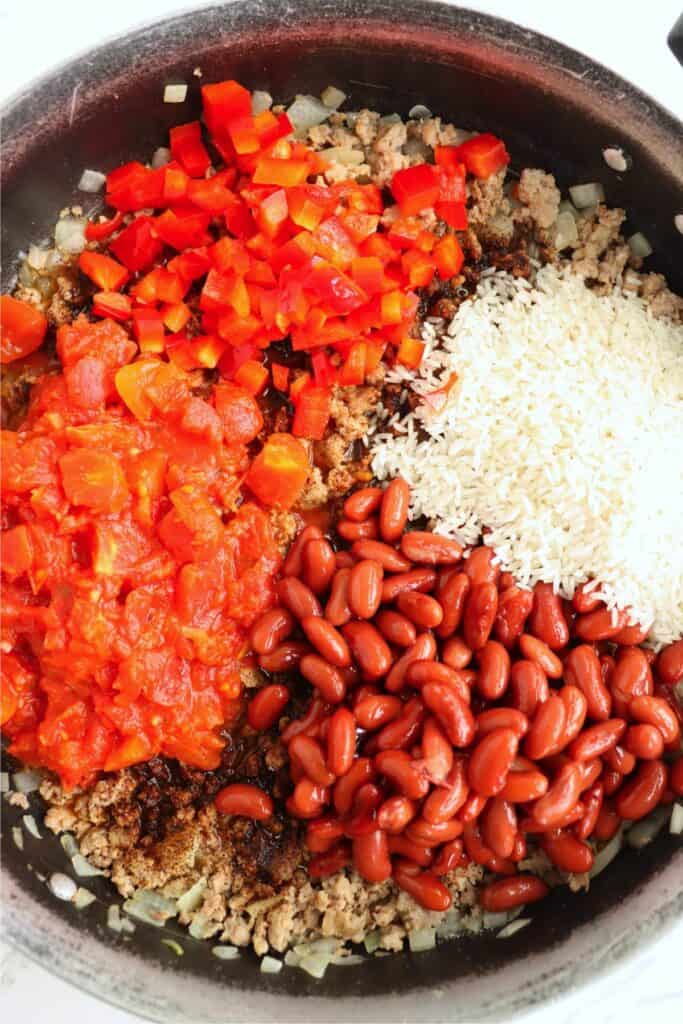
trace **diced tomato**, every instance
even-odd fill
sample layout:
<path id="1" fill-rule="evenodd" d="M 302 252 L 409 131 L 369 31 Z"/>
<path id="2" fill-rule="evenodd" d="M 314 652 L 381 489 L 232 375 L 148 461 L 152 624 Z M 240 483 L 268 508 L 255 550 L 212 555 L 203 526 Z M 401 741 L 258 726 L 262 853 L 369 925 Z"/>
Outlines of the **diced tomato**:
<path id="1" fill-rule="evenodd" d="M 394 175 L 391 182 L 391 190 L 404 215 L 411 216 L 433 206 L 439 195 L 439 175 L 437 171 L 432 165 L 424 164 L 417 164 L 410 167 L 397 171 Z"/>
<path id="2" fill-rule="evenodd" d="M 120 511 L 128 498 L 128 487 L 120 462 L 112 455 L 107 452 L 88 449 L 73 449 L 60 457 L 59 464 L 63 486 L 68 499 L 73 505 L 82 505 L 96 512 L 107 512 L 113 514 Z"/>
<path id="3" fill-rule="evenodd" d="M 267 506 L 276 506 L 287 509 L 294 505 L 303 491 L 310 469 L 308 455 L 302 444 L 292 435 L 285 433 L 274 433 L 268 438 L 261 451 L 253 461 L 246 476 L 246 484 L 258 499 Z"/>
<path id="4" fill-rule="evenodd" d="M 263 418 L 261 412 L 252 392 L 228 382 L 222 382 L 215 387 L 214 394 L 216 411 L 221 418 L 226 438 L 235 444 L 248 444 L 256 438 L 263 428 Z M 252 360 L 246 360 L 241 365 L 245 365 Z"/>
<path id="5" fill-rule="evenodd" d="M 33 560 L 33 546 L 28 528 L 24 525 L 20 525 L 2 532 L 0 544 L 0 557 L 2 571 L 10 578 L 14 578 L 25 573 L 31 568 Z"/>
<path id="6" fill-rule="evenodd" d="M 42 344 L 47 328 L 47 319 L 39 310 L 27 303 L 3 294 L 0 298 L 0 363 L 7 364 L 24 357 L 37 349 Z"/>

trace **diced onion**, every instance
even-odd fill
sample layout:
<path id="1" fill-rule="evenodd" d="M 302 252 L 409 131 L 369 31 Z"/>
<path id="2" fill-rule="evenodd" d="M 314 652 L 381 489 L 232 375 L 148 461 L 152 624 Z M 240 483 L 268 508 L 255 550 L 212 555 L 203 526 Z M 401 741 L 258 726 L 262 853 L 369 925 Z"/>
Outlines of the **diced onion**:
<path id="1" fill-rule="evenodd" d="M 605 201 L 605 194 L 603 186 L 599 183 L 587 183 L 589 184 L 577 185 L 569 188 L 569 193 L 572 201 L 577 209 L 581 210 Z"/>
<path id="2" fill-rule="evenodd" d="M 27 259 L 27 263 L 34 269 L 39 271 L 45 269 L 47 262 L 49 250 L 39 246 L 31 245 L 28 252 Z"/>
<path id="3" fill-rule="evenodd" d="M 80 854 L 79 847 L 74 837 L 71 833 L 63 833 L 60 838 L 60 843 L 65 852 L 70 859 Z"/>
<path id="4" fill-rule="evenodd" d="M 209 920 L 206 916 L 199 913 L 193 919 L 189 926 L 189 932 L 193 938 L 204 939 L 209 937 L 218 930 L 217 922 Z"/>
<path id="5" fill-rule="evenodd" d="M 85 888 L 79 886 L 76 891 L 72 900 L 73 905 L 79 910 L 84 909 L 93 903 L 96 899 L 95 895 Z"/>
<path id="6" fill-rule="evenodd" d="M 323 978 L 330 962 L 330 955 L 323 953 L 316 953 L 302 958 L 298 966 L 309 975 L 317 979 Z"/>
<path id="7" fill-rule="evenodd" d="M 611 840 L 597 853 L 592 867 L 588 874 L 590 879 L 594 878 L 604 870 L 618 854 L 622 846 L 623 841 L 622 836 L 622 829 L 620 828 Z"/>
<path id="8" fill-rule="evenodd" d="M 330 961 L 333 965 L 340 966 L 349 966 L 361 964 L 365 962 L 365 958 L 358 954 L 339 954 L 332 957 Z"/>
<path id="9" fill-rule="evenodd" d="M 408 116 L 412 119 L 417 119 L 419 120 L 431 118 L 432 114 L 431 110 L 422 104 L 416 104 L 410 110 Z"/>
<path id="10" fill-rule="evenodd" d="M 182 956 L 184 952 L 183 948 L 176 940 L 166 938 L 161 940 L 161 943 L 171 950 L 176 956 Z"/>
<path id="11" fill-rule="evenodd" d="M 346 95 L 343 91 L 331 85 L 324 89 L 321 95 L 321 100 L 324 105 L 332 110 L 336 110 L 342 105 L 346 98 Z"/>
<path id="12" fill-rule="evenodd" d="M 679 233 L 683 234 L 683 213 L 679 213 L 674 216 L 674 225 Z"/>
<path id="13" fill-rule="evenodd" d="M 27 831 L 36 839 L 41 839 L 42 837 L 34 817 L 29 814 L 22 816 L 22 821 Z"/>
<path id="14" fill-rule="evenodd" d="M 678 835 L 683 834 L 683 804 L 676 803 L 673 808 L 670 819 L 669 830 L 671 834 Z"/>
<path id="15" fill-rule="evenodd" d="M 271 108 L 274 100 L 269 92 L 261 90 L 255 90 L 252 94 L 252 98 L 251 107 L 253 115 L 257 115 Z"/>
<path id="16" fill-rule="evenodd" d="M 49 877 L 48 886 L 53 894 L 59 899 L 67 902 L 72 900 L 76 893 L 77 889 L 76 883 L 68 876 L 60 872 L 55 872 Z"/>
<path id="17" fill-rule="evenodd" d="M 484 928 L 489 929 L 500 927 L 511 920 L 511 915 L 508 911 L 496 912 L 485 911 L 483 915 L 483 924 Z"/>
<path id="18" fill-rule="evenodd" d="M 169 84 L 165 86 L 163 99 L 164 103 L 168 103 L 172 104 L 183 103 L 186 99 L 188 88 L 187 84 L 183 83 L 177 84 Z"/>
<path id="19" fill-rule="evenodd" d="M 0 772 L 0 793 L 4 794 L 5 793 L 9 792 L 10 788 L 9 779 L 9 773 L 4 771 Z"/>
<path id="20" fill-rule="evenodd" d="M 301 959 L 302 958 L 291 949 L 290 949 L 285 953 L 284 962 L 287 966 L 298 967 Z"/>
<path id="21" fill-rule="evenodd" d="M 230 945 L 217 945 L 212 948 L 212 954 L 219 959 L 224 960 L 231 960 L 239 958 L 240 952 L 238 948 Z"/>
<path id="22" fill-rule="evenodd" d="M 403 153 L 408 156 L 412 157 L 417 156 L 421 157 L 425 161 L 431 149 L 421 139 L 415 138 L 409 138 L 403 147 Z"/>
<path id="23" fill-rule="evenodd" d="M 179 913 L 188 913 L 192 912 L 198 908 L 202 901 L 203 895 L 207 885 L 207 879 L 202 876 L 193 886 L 177 899 L 176 904 Z"/>
<path id="24" fill-rule="evenodd" d="M 89 169 L 85 169 L 82 174 L 77 187 L 78 189 L 87 193 L 96 193 L 101 191 L 106 181 L 106 177 L 103 173 Z"/>
<path id="25" fill-rule="evenodd" d="M 81 853 L 76 853 L 72 858 L 72 864 L 75 872 L 81 877 L 91 877 L 102 876 L 106 873 L 92 865 Z"/>
<path id="26" fill-rule="evenodd" d="M 123 917 L 120 912 L 120 908 L 118 904 L 114 904 L 109 906 L 107 914 L 107 926 L 113 931 L 119 933 L 127 933 L 132 934 L 135 930 L 135 924 L 127 918 Z"/>
<path id="27" fill-rule="evenodd" d="M 152 156 L 151 165 L 153 169 L 157 169 L 169 163 L 171 159 L 171 151 L 166 147 L 158 147 Z"/>
<path id="28" fill-rule="evenodd" d="M 400 115 L 396 113 L 391 114 L 382 116 L 379 121 L 379 125 L 383 127 L 398 123 L 401 123 L 402 119 Z"/>
<path id="29" fill-rule="evenodd" d="M 87 221 L 85 217 L 77 217 L 67 216 L 58 221 L 55 228 L 55 243 L 62 250 L 68 253 L 74 254 L 82 252 L 86 245 L 85 232 Z"/>
<path id="30" fill-rule="evenodd" d="M 409 932 L 408 941 L 409 947 L 412 952 L 420 952 L 435 948 L 436 944 L 436 928 L 424 928 Z"/>
<path id="31" fill-rule="evenodd" d="M 555 235 L 554 242 L 556 249 L 560 251 L 573 244 L 578 241 L 578 232 L 575 217 L 571 212 L 566 211 L 559 214 L 555 223 Z"/>
<path id="32" fill-rule="evenodd" d="M 362 149 L 345 146 L 338 146 L 319 151 L 318 156 L 331 163 L 334 162 L 350 166 L 355 165 L 359 165 L 364 162 L 365 157 Z"/>
<path id="33" fill-rule="evenodd" d="M 123 910 L 131 916 L 156 927 L 162 927 L 168 918 L 175 916 L 177 912 L 176 901 L 166 898 L 159 893 L 151 890 L 141 890 L 123 904 Z"/>
<path id="34" fill-rule="evenodd" d="M 527 926 L 531 922 L 531 918 L 519 918 L 510 922 L 501 929 L 497 934 L 497 938 L 501 939 L 510 937 L 518 931 Z"/>
<path id="35" fill-rule="evenodd" d="M 381 934 L 379 930 L 375 930 L 365 935 L 363 940 L 363 944 L 367 952 L 371 954 L 378 949 L 381 941 Z"/>
<path id="36" fill-rule="evenodd" d="M 329 118 L 331 110 L 315 97 L 308 95 L 298 95 L 286 112 L 297 134 L 304 135 L 310 128 L 322 123 Z"/>
<path id="37" fill-rule="evenodd" d="M 12 826 L 12 837 L 15 844 L 19 850 L 24 850 L 24 841 L 23 834 L 19 826 Z"/>
<path id="38" fill-rule="evenodd" d="M 617 173 L 623 173 L 629 170 L 630 166 L 630 161 L 626 155 L 620 147 L 606 147 L 602 152 L 603 158 L 608 166 Z"/>
<path id="39" fill-rule="evenodd" d="M 643 233 L 637 232 L 627 239 L 627 243 L 633 256 L 638 259 L 643 259 L 652 254 L 653 249 L 649 241 Z"/>
<path id="40" fill-rule="evenodd" d="M 446 913 L 440 922 L 437 926 L 437 937 L 447 939 L 459 934 L 464 930 L 464 926 L 462 916 L 459 910 L 455 908 L 451 908 Z"/>
<path id="41" fill-rule="evenodd" d="M 260 965 L 260 969 L 261 973 L 270 974 L 277 974 L 283 969 L 283 961 L 267 955 L 262 958 Z"/>
<path id="42" fill-rule="evenodd" d="M 649 844 L 661 830 L 669 817 L 669 809 L 666 807 L 658 807 L 655 811 L 632 826 L 628 831 L 626 835 L 626 841 L 628 845 L 635 849 L 640 849 Z"/>
<path id="43" fill-rule="evenodd" d="M 39 789 L 43 777 L 37 772 L 29 770 L 23 770 L 13 774 L 12 779 L 12 784 L 14 789 L 21 793 L 29 794 Z"/>

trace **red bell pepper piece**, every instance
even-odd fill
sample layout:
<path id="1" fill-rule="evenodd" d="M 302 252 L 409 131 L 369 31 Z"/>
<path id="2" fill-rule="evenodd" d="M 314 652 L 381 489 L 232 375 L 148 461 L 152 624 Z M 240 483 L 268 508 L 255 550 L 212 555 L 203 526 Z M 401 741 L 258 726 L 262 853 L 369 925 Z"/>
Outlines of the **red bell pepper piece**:
<path id="1" fill-rule="evenodd" d="M 118 321 L 127 321 L 131 316 L 132 303 L 130 297 L 124 294 L 117 292 L 100 291 L 94 294 L 93 299 L 93 313 L 97 316 L 108 318 Z"/>
<path id="2" fill-rule="evenodd" d="M 275 185 L 286 188 L 303 185 L 310 172 L 308 160 L 279 159 L 263 155 L 258 160 L 252 178 L 255 185 Z"/>
<path id="3" fill-rule="evenodd" d="M 502 140 L 489 133 L 484 133 L 471 139 L 457 147 L 459 159 L 464 163 L 468 171 L 476 177 L 482 179 L 489 177 L 507 165 L 510 161 L 510 157 Z"/>
<path id="4" fill-rule="evenodd" d="M 176 303 L 166 303 L 162 309 L 163 322 L 167 329 L 173 333 L 177 333 L 185 327 L 192 315 L 190 308 L 186 303 L 181 301 Z"/>
<path id="5" fill-rule="evenodd" d="M 339 217 L 332 216 L 321 223 L 313 234 L 318 254 L 329 262 L 343 270 L 347 270 L 352 260 L 358 256 L 358 251 L 357 247 L 350 237 Z"/>
<path id="6" fill-rule="evenodd" d="M 138 307 L 132 311 L 133 329 L 134 334 L 142 352 L 162 352 L 164 348 L 165 331 L 162 315 L 159 311 L 148 307 Z"/>
<path id="7" fill-rule="evenodd" d="M 290 371 L 288 366 L 276 363 L 271 363 L 271 373 L 274 387 L 278 390 L 287 393 Z"/>
<path id="8" fill-rule="evenodd" d="M 295 437 L 301 437 L 313 440 L 319 440 L 323 437 L 330 418 L 331 395 L 328 388 L 313 386 L 306 389 L 298 396 L 292 426 L 292 432 Z"/>
<path id="9" fill-rule="evenodd" d="M 334 207 L 336 200 L 332 191 L 324 186 L 314 185 L 300 185 L 288 189 L 287 196 L 289 215 L 294 224 L 309 231 L 314 231 L 325 217 L 330 213 Z"/>
<path id="10" fill-rule="evenodd" d="M 347 314 L 360 307 L 367 300 L 367 296 L 351 278 L 328 263 L 317 258 L 306 276 L 305 283 L 306 288 L 334 313 Z"/>
<path id="11" fill-rule="evenodd" d="M 165 203 L 176 203 L 186 197 L 189 184 L 191 179 L 187 173 L 179 166 L 167 166 L 164 168 L 163 191 L 163 198 Z"/>
<path id="12" fill-rule="evenodd" d="M 393 284 L 386 277 L 382 261 L 377 257 L 355 257 L 351 263 L 350 272 L 353 279 L 367 295 L 372 296 L 393 289 Z"/>
<path id="13" fill-rule="evenodd" d="M 246 342 L 239 345 L 229 345 L 221 357 L 218 365 L 221 373 L 225 377 L 229 379 L 234 379 L 234 375 L 242 364 L 249 360 L 257 360 L 260 354 L 258 346 L 253 343 Z"/>
<path id="14" fill-rule="evenodd" d="M 85 236 L 88 241 L 101 241 L 111 236 L 120 226 L 123 220 L 123 214 L 120 210 L 113 217 L 102 221 L 89 221 L 85 230 Z"/>
<path id="15" fill-rule="evenodd" d="M 225 211 L 224 215 L 226 226 L 229 232 L 236 237 L 243 239 L 248 239 L 252 237 L 257 233 L 258 229 L 252 213 L 244 200 L 237 196 L 233 195 Z"/>
<path id="16" fill-rule="evenodd" d="M 365 382 L 367 354 L 367 344 L 363 341 L 357 341 L 351 345 L 347 356 L 339 372 L 338 379 L 339 384 L 347 386 L 361 385 Z"/>
<path id="17" fill-rule="evenodd" d="M 187 197 L 190 202 L 201 209 L 213 215 L 218 215 L 223 213 L 231 206 L 233 194 L 221 181 L 216 181 L 215 177 L 205 180 L 190 180 L 187 189 Z"/>
<path id="18" fill-rule="evenodd" d="M 463 203 L 437 202 L 435 209 L 437 216 L 455 230 L 466 230 L 468 225 L 468 220 L 467 209 Z"/>
<path id="19" fill-rule="evenodd" d="M 454 168 L 440 169 L 439 176 L 439 201 L 446 202 L 466 203 L 467 199 L 466 178 L 466 170 L 464 164 L 458 164 Z"/>
<path id="20" fill-rule="evenodd" d="M 419 164 L 400 170 L 394 174 L 391 184 L 391 190 L 404 215 L 413 215 L 433 206 L 439 196 L 439 176 L 435 167 L 427 164 Z"/>
<path id="21" fill-rule="evenodd" d="M 400 363 L 411 369 L 417 368 L 420 364 L 424 351 L 425 345 L 417 339 L 406 337 L 400 343 L 397 354 L 397 358 Z"/>
<path id="22" fill-rule="evenodd" d="M 255 212 L 255 218 L 262 232 L 269 238 L 274 238 L 287 220 L 288 216 L 287 196 L 285 191 L 281 188 L 264 198 Z"/>
<path id="23" fill-rule="evenodd" d="M 166 244 L 179 251 L 200 247 L 211 243 L 213 239 L 207 229 L 210 219 L 210 215 L 204 212 L 180 216 L 169 209 L 155 219 L 155 232 Z"/>
<path id="24" fill-rule="evenodd" d="M 202 141 L 201 132 L 201 126 L 199 120 L 170 128 L 170 148 L 173 156 L 191 177 L 202 178 L 211 163 L 209 155 Z"/>
<path id="25" fill-rule="evenodd" d="M 206 246 L 193 249 L 189 249 L 172 258 L 167 265 L 168 270 L 176 274 L 183 280 L 192 281 L 206 274 L 212 265 Z"/>
<path id="26" fill-rule="evenodd" d="M 265 387 L 269 377 L 269 371 L 262 363 L 255 360 L 247 360 L 236 370 L 233 380 L 252 395 L 256 396 L 262 392 Z"/>
<path id="27" fill-rule="evenodd" d="M 223 82 L 202 86 L 202 97 L 204 118 L 210 133 L 218 135 L 226 133 L 228 124 L 231 120 L 251 114 L 251 94 L 246 88 L 233 80 L 228 80 Z"/>
<path id="28" fill-rule="evenodd" d="M 403 254 L 401 262 L 402 268 L 410 288 L 426 287 L 431 281 L 434 275 L 436 268 L 434 262 L 428 254 L 417 250 L 412 250 Z"/>
<path id="29" fill-rule="evenodd" d="M 272 146 L 280 140 L 290 135 L 293 131 L 293 127 L 286 113 L 283 112 L 276 116 L 269 111 L 265 111 L 261 115 L 257 115 L 254 120 L 260 143 L 261 149 L 265 150 Z M 266 113 L 270 115 L 269 119 L 265 117 Z"/>
<path id="30" fill-rule="evenodd" d="M 316 386 L 323 387 L 331 387 L 336 377 L 336 371 L 328 355 L 322 350 L 315 350 L 311 356 L 311 364 L 313 371 L 313 375 Z"/>
<path id="31" fill-rule="evenodd" d="M 450 234 L 445 236 L 438 242 L 433 251 L 433 259 L 439 274 L 442 280 L 447 280 L 459 274 L 464 262 L 464 254 L 455 236 Z"/>
<path id="32" fill-rule="evenodd" d="M 341 215 L 341 220 L 346 230 L 353 241 L 358 244 L 373 235 L 377 230 L 379 223 L 379 215 L 352 211 L 349 211 Z"/>
<path id="33" fill-rule="evenodd" d="M 111 257 L 93 251 L 85 251 L 80 254 L 79 261 L 79 266 L 82 272 L 97 284 L 102 291 L 119 291 L 128 279 L 129 275 L 127 269 Z"/>
<path id="34" fill-rule="evenodd" d="M 221 338 L 227 341 L 233 346 L 238 347 L 254 340 L 263 325 L 256 315 L 250 314 L 246 316 L 237 314 L 234 310 L 229 309 L 217 318 L 217 331 Z"/>
<path id="35" fill-rule="evenodd" d="M 312 381 L 311 374 L 307 372 L 302 373 L 293 380 L 290 387 L 290 398 L 295 405 L 303 392 L 310 386 Z"/>
<path id="36" fill-rule="evenodd" d="M 251 264 L 251 259 L 243 243 L 238 240 L 224 236 L 208 250 L 209 256 L 215 268 L 222 272 L 232 271 L 242 276 L 246 274 Z"/>
<path id="37" fill-rule="evenodd" d="M 155 234 L 155 223 L 153 218 L 145 214 L 136 218 L 110 243 L 109 247 L 114 256 L 131 271 L 135 272 L 145 270 L 157 261 L 163 250 L 163 244 Z"/>
<path id="38" fill-rule="evenodd" d="M 42 343 L 48 326 L 46 317 L 32 305 L 7 295 L 1 295 L 0 300 L 0 363 L 7 364 L 24 357 L 37 349 Z"/>
<path id="39" fill-rule="evenodd" d="M 212 268 L 208 274 L 201 293 L 200 302 L 200 308 L 208 312 L 214 311 L 221 312 L 227 307 L 231 307 L 239 316 L 248 316 L 250 312 L 250 303 L 248 294 L 242 277 L 233 272 L 223 274 Z"/>
<path id="40" fill-rule="evenodd" d="M 245 274 L 245 280 L 250 283 L 262 286 L 270 287 L 276 285 L 276 279 L 272 267 L 266 261 L 258 260 L 251 260 L 250 264 Z"/>
<path id="41" fill-rule="evenodd" d="M 123 212 L 132 212 L 150 207 L 155 208 L 161 207 L 164 203 L 164 193 L 165 167 L 154 170 L 146 168 L 136 162 L 125 166 L 130 169 L 119 177 L 115 177 L 115 173 L 108 176 L 107 202 L 116 209 Z M 115 186 L 110 188 L 109 183 L 114 178 Z"/>
<path id="42" fill-rule="evenodd" d="M 250 113 L 231 119 L 228 123 L 228 130 L 231 141 L 237 154 L 241 156 L 258 152 L 261 145 L 254 117 Z"/>

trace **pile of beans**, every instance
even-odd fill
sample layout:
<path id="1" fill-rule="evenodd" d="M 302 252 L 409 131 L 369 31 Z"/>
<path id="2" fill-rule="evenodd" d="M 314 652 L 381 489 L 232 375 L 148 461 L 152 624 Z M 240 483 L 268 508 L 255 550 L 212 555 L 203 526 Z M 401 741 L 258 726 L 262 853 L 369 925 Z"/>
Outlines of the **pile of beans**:
<path id="1" fill-rule="evenodd" d="M 680 714 L 673 688 L 683 677 L 683 640 L 658 653 L 637 646 L 646 636 L 621 613 L 613 614 L 583 587 L 566 603 L 542 582 L 530 593 L 494 563 L 490 547 L 478 546 L 465 558 L 458 542 L 428 532 L 406 531 L 410 494 L 406 482 L 395 478 L 385 490 L 367 487 L 349 496 L 336 531 L 346 546 L 337 552 L 316 526 L 305 527 L 291 547 L 278 586 L 280 606 L 264 614 L 250 637 L 261 668 L 270 674 L 294 670 L 312 685 L 311 702 L 302 718 L 289 720 L 280 734 L 288 750 L 293 789 L 285 808 L 291 816 L 306 820 L 310 876 L 321 878 L 351 865 L 370 883 L 391 878 L 428 910 L 447 910 L 452 898 L 441 877 L 471 860 L 502 877 L 481 889 L 481 904 L 498 912 L 542 898 L 548 890 L 542 879 L 516 871 L 531 838 L 563 872 L 586 872 L 594 862 L 593 843 L 611 839 L 622 820 L 634 821 L 683 793 L 683 760 L 680 756 Z M 271 799 L 254 785 L 227 786 L 216 800 L 220 811 L 266 819 L 274 812 Z M 278 723 L 291 697 L 288 687 L 275 682 L 258 691 L 249 705 L 248 722 L 259 731 Z"/>

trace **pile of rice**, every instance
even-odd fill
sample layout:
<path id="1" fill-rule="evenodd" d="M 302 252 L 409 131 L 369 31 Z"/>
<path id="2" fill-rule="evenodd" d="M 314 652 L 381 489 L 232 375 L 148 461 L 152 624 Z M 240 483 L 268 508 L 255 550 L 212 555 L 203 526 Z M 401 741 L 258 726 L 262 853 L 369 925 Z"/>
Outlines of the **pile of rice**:
<path id="1" fill-rule="evenodd" d="M 533 284 L 496 271 L 485 275 L 473 300 L 462 304 L 451 323 L 429 322 L 424 326 L 425 356 L 414 389 L 427 395 L 456 373 L 457 379 L 440 411 L 427 402 L 405 418 L 394 417 L 373 440 L 373 470 L 380 479 L 400 473 L 412 487 L 412 516 L 426 515 L 440 531 L 472 545 L 487 526 L 486 543 L 493 547 L 505 568 L 530 588 L 538 580 L 550 581 L 563 596 L 570 597 L 578 584 L 590 578 L 600 581 L 598 591 L 609 605 L 630 609 L 631 620 L 652 626 L 652 641 L 660 647 L 683 634 L 683 327 L 653 316 L 641 299 L 617 291 L 601 297 L 592 292 L 579 277 L 550 265 L 538 271 Z M 393 377 L 408 384 L 412 375 L 399 369 Z"/>

